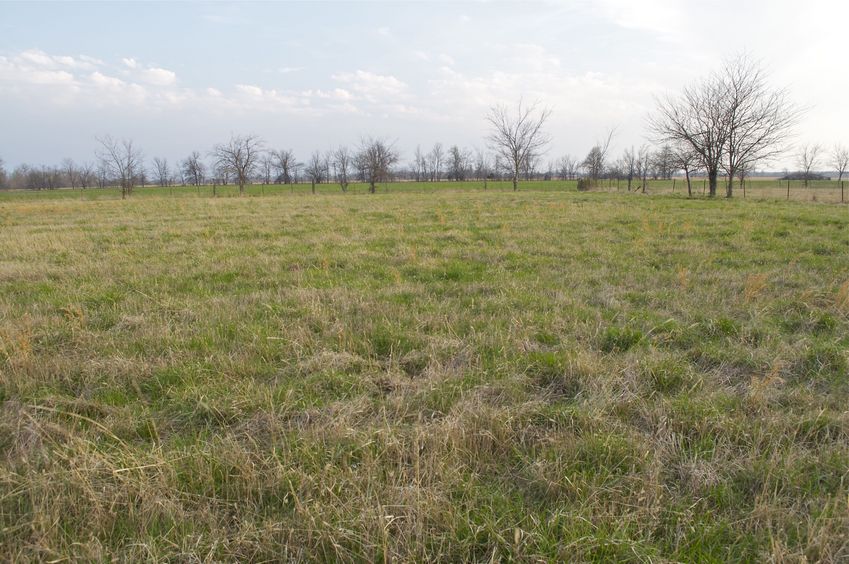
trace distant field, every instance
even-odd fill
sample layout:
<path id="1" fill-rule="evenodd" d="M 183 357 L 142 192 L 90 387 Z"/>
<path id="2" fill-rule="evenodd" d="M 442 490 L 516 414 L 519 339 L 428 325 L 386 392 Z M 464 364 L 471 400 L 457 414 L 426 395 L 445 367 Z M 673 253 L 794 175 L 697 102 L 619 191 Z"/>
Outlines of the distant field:
<path id="1" fill-rule="evenodd" d="M 250 187 L 251 198 L 199 197 L 194 188 L 141 189 L 127 202 L 105 192 L 0 193 L 0 560 L 256 561 L 290 559 L 338 561 L 440 560 L 605 561 L 847 561 L 849 552 L 849 211 L 845 206 L 768 199 L 690 200 L 676 196 L 575 192 L 572 184 L 542 183 L 514 194 L 505 186 L 455 191 L 405 183 L 371 196 L 324 186 L 312 197 L 308 187 Z"/>
<path id="2" fill-rule="evenodd" d="M 841 196 L 841 184 L 836 181 L 810 181 L 807 188 L 801 180 L 790 181 L 789 199 L 786 180 L 756 178 L 746 182 L 745 193 L 736 182 L 734 189 L 737 199 L 771 199 L 836 203 L 843 201 L 849 204 L 849 187 L 844 179 L 844 190 Z M 483 181 L 444 182 L 393 182 L 380 185 L 378 191 L 387 193 L 406 192 L 480 191 L 512 191 L 512 183 L 508 181 Z M 230 197 L 238 195 L 238 187 L 231 184 L 224 186 L 188 186 L 158 187 L 152 186 L 136 187 L 132 197 Z M 74 190 L 65 188 L 57 190 L 0 192 L 0 201 L 7 199 L 114 199 L 122 197 L 119 188 Z M 278 194 L 310 194 L 312 190 L 309 182 L 289 185 L 269 184 L 255 184 L 245 187 L 249 196 L 270 196 Z M 520 191 L 575 191 L 577 182 L 573 180 L 551 180 L 520 182 Z M 682 177 L 671 180 L 648 180 L 646 192 L 651 195 L 674 194 L 686 195 L 686 182 Z M 627 181 L 603 180 L 595 191 L 626 193 Z M 697 178 L 692 180 L 692 189 L 695 197 L 702 197 L 706 195 L 707 188 L 705 179 Z M 342 193 L 340 187 L 333 183 L 315 185 L 316 194 L 333 194 Z M 351 194 L 363 194 L 368 192 L 368 184 L 352 183 L 347 191 Z M 725 186 L 720 182 L 717 195 L 724 197 Z M 638 191 L 639 183 L 634 181 L 631 191 Z"/>

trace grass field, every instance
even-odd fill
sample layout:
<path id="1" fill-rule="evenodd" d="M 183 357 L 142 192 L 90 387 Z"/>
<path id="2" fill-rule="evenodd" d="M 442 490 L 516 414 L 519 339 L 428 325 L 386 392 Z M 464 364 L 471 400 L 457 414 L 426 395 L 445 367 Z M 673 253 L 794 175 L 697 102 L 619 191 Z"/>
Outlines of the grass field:
<path id="1" fill-rule="evenodd" d="M 408 190 L 373 195 L 285 193 L 245 198 L 178 197 L 163 190 L 139 191 L 131 200 L 79 200 L 80 192 L 0 194 L 0 560 L 262 561 L 288 559 L 331 561 L 447 560 L 594 561 L 845 561 L 849 556 L 849 214 L 847 206 L 749 199 L 732 201 L 565 191 Z"/>
<path id="2" fill-rule="evenodd" d="M 738 199 L 806 201 L 828 203 L 849 203 L 849 189 L 845 181 L 810 181 L 807 186 L 800 180 L 790 181 L 789 191 L 787 181 L 758 177 L 746 182 L 746 190 L 741 189 L 738 181 L 733 188 Z M 379 184 L 378 191 L 390 193 L 404 192 L 483 191 L 503 192 L 512 190 L 512 182 L 507 181 L 425 182 L 405 182 Z M 8 200 L 69 199 L 92 200 L 117 199 L 121 197 L 120 189 L 111 187 L 103 189 L 68 189 L 37 191 L 0 191 L 0 201 Z M 154 186 L 136 187 L 132 197 L 137 198 L 155 197 L 159 198 L 228 197 L 238 196 L 238 187 L 231 184 L 224 186 L 184 186 L 162 187 Z M 270 185 L 256 184 L 246 186 L 246 195 L 251 196 L 312 194 L 311 184 L 306 183 L 287 185 L 274 184 Z M 671 180 L 648 180 L 646 193 L 652 195 L 686 195 L 686 182 L 682 177 Z M 520 182 L 520 189 L 524 191 L 576 191 L 577 180 L 536 181 Z M 628 192 L 627 181 L 605 179 L 592 191 L 623 194 Z M 706 180 L 694 177 L 692 183 L 693 197 L 704 197 L 707 190 Z M 317 194 L 340 194 L 340 188 L 336 183 L 317 184 L 315 190 Z M 361 194 L 368 192 L 368 184 L 352 183 L 349 187 L 348 194 Z M 718 197 L 725 197 L 725 186 L 722 179 L 718 187 Z M 635 179 L 630 190 L 634 192 L 639 191 L 639 183 Z"/>

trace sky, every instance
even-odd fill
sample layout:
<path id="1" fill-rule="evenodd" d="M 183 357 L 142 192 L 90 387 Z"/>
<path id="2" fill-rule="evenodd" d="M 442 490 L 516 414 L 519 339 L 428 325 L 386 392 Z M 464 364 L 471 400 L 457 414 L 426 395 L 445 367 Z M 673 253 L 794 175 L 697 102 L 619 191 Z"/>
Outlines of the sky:
<path id="1" fill-rule="evenodd" d="M 57 164 L 65 157 L 81 162 L 94 161 L 98 135 L 133 140 L 150 160 L 159 156 L 175 163 L 195 150 L 205 153 L 234 134 L 258 134 L 270 149 L 293 149 L 303 161 L 314 151 L 355 144 L 368 135 L 393 141 L 407 163 L 418 145 L 427 151 L 434 143 L 486 149 L 486 113 L 492 105 L 534 101 L 553 110 L 547 129 L 552 141 L 543 160 L 555 160 L 566 153 L 581 158 L 614 127 L 613 153 L 648 142 L 646 120 L 657 96 L 677 92 L 719 67 L 724 59 L 745 52 L 764 67 L 774 88 L 784 88 L 804 111 L 786 155 L 765 167 L 778 170 L 795 166 L 794 150 L 805 143 L 849 144 L 849 73 L 846 65 L 849 40 L 840 27 L 849 17 L 849 3 L 830 0 L 784 1 L 578 0 L 574 1 L 507 2 L 101 3 L 0 2 L 0 157 L 9 169 L 21 163 Z"/>

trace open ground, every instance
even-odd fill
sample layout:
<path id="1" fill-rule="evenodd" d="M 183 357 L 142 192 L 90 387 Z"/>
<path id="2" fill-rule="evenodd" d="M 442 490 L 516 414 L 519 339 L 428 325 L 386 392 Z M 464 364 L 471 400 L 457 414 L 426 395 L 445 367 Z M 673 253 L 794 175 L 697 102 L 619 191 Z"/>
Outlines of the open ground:
<path id="1" fill-rule="evenodd" d="M 444 189 L 393 186 L 376 194 L 290 192 L 288 187 L 249 187 L 250 197 L 197 197 L 204 188 L 140 189 L 127 202 L 106 191 L 1 194 L 0 202 L 0 557 L 4 560 L 313 560 L 808 561 L 849 559 L 849 211 L 832 187 L 795 194 L 830 194 L 816 202 L 781 201 L 781 192 L 731 201 L 684 198 L 680 179 L 674 195 L 598 193 L 552 190 Z"/>

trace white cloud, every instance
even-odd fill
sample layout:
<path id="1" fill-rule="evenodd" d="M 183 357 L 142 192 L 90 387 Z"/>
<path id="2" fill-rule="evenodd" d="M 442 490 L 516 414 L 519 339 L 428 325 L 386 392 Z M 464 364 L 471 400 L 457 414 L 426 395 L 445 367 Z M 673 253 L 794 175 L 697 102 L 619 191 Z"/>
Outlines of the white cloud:
<path id="1" fill-rule="evenodd" d="M 65 55 L 50 55 L 43 51 L 36 49 L 29 49 L 18 54 L 14 59 L 17 63 L 23 66 L 31 66 L 50 69 L 91 69 L 101 62 L 96 59 L 84 56 L 76 57 Z"/>
<path id="2" fill-rule="evenodd" d="M 376 101 L 380 98 L 395 97 L 406 93 L 408 89 L 408 85 L 392 75 L 382 75 L 362 70 L 358 70 L 353 73 L 349 72 L 333 74 L 332 78 L 337 81 L 348 84 L 353 91 L 371 101 Z"/>
<path id="3" fill-rule="evenodd" d="M 600 0 L 594 4 L 601 12 L 605 16 L 622 28 L 648 31 L 659 37 L 678 41 L 686 39 L 685 32 L 690 26 L 686 25 L 689 20 L 685 17 L 684 6 L 680 0 L 643 0 L 636 2 L 629 0 Z"/>
<path id="4" fill-rule="evenodd" d="M 162 86 L 172 85 L 176 83 L 176 74 L 172 71 L 166 69 L 154 68 L 145 69 L 139 73 L 142 80 L 150 84 Z"/>
<path id="5" fill-rule="evenodd" d="M 260 87 L 253 85 L 236 84 L 236 89 L 240 92 L 253 96 L 259 97 L 263 95 L 263 91 Z"/>
<path id="6" fill-rule="evenodd" d="M 133 58 L 122 58 L 121 60 L 123 64 L 127 67 L 131 69 L 135 69 L 138 65 L 137 61 Z"/>

